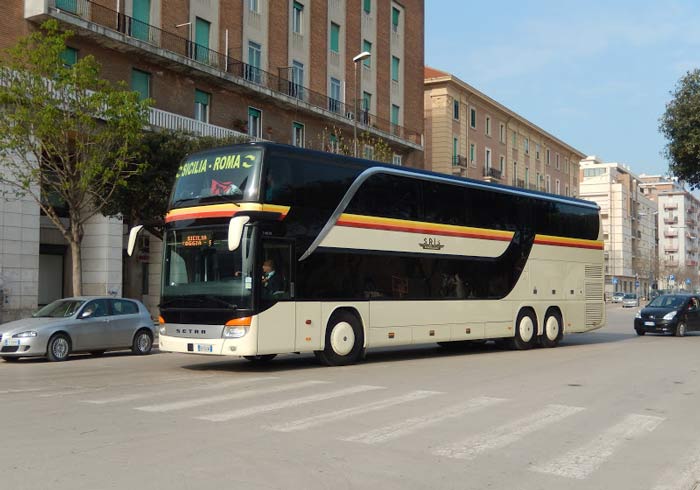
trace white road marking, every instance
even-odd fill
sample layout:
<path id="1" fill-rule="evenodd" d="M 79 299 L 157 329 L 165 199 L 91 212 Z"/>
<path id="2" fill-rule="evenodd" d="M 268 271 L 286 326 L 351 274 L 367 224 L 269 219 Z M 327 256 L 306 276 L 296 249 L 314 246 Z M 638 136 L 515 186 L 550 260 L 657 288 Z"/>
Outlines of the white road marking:
<path id="1" fill-rule="evenodd" d="M 439 423 L 449 419 L 457 418 L 508 400 L 504 399 L 487 397 L 478 397 L 437 412 L 411 418 L 383 427 L 342 439 L 345 441 L 362 443 L 367 444 L 378 444 L 410 434 Z"/>
<path id="2" fill-rule="evenodd" d="M 187 400 L 175 402 L 137 407 L 136 410 L 151 412 L 165 412 L 197 407 L 209 404 L 220 402 L 246 398 L 273 393 L 298 389 L 316 385 L 330 383 L 326 381 L 303 381 L 305 382 L 292 383 L 284 385 L 267 388 L 254 389 L 242 391 L 209 397 L 203 397 Z"/>
<path id="3" fill-rule="evenodd" d="M 678 465 L 674 465 L 668 470 L 664 474 L 658 481 L 653 490 L 695 490 L 697 482 L 700 482 L 700 444 L 692 450 L 685 457 L 680 459 Z"/>
<path id="4" fill-rule="evenodd" d="M 19 388 L 17 389 L 12 389 L 0 390 L 0 395 L 5 394 L 16 394 L 29 393 L 41 391 L 47 388 Z"/>
<path id="5" fill-rule="evenodd" d="M 312 416 L 287 423 L 268 427 L 267 428 L 274 431 L 287 432 L 302 430 L 340 420 L 354 416 L 384 409 L 397 405 L 422 399 L 441 393 L 433 391 L 414 391 L 406 394 L 362 405 L 355 406 L 343 409 Z"/>
<path id="6" fill-rule="evenodd" d="M 532 471 L 556 475 L 568 478 L 579 479 L 584 479 L 594 471 L 615 452 L 618 447 L 631 439 L 652 431 L 666 419 L 660 417 L 644 415 L 630 414 L 619 423 L 608 429 L 588 443 L 567 453 L 547 464 L 533 467 Z"/>
<path id="7" fill-rule="evenodd" d="M 330 392 L 313 395 L 262 405 L 199 417 L 196 419 L 218 422 L 250 416 L 298 406 L 322 401 L 373 390 L 384 389 L 383 387 L 363 385 L 359 385 Z"/>
<path id="8" fill-rule="evenodd" d="M 492 430 L 466 439 L 460 442 L 439 447 L 432 451 L 435 455 L 458 459 L 472 460 L 481 454 L 491 450 L 500 449 L 516 442 L 525 436 L 584 410 L 584 408 L 561 405 L 548 405 L 546 408 L 526 417 L 512 422 Z"/>
<path id="9" fill-rule="evenodd" d="M 194 391 L 216 389 L 220 389 L 247 383 L 254 382 L 278 379 L 277 377 L 252 377 L 254 378 L 239 379 L 207 384 L 193 386 L 185 388 L 180 388 L 158 391 L 154 391 L 143 393 L 129 394 L 121 396 L 95 400 L 85 400 L 82 402 L 93 404 L 103 404 L 118 403 L 147 398 L 152 398 L 174 394 L 183 393 Z"/>
<path id="10" fill-rule="evenodd" d="M 101 391 L 105 389 L 104 387 L 90 388 L 84 388 L 76 387 L 78 388 L 67 389 L 64 391 L 40 394 L 37 396 L 40 398 L 45 398 L 60 397 L 69 396 L 87 393 L 93 393 L 97 391 Z"/>

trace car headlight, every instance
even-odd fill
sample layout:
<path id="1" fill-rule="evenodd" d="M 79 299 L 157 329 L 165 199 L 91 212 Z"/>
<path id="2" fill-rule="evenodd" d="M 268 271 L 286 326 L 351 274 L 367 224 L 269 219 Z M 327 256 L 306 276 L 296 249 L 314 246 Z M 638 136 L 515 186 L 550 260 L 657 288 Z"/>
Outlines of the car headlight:
<path id="1" fill-rule="evenodd" d="M 26 338 L 35 337 L 38 335 L 36 331 L 25 331 L 13 335 L 13 338 Z"/>
<path id="2" fill-rule="evenodd" d="M 246 335 L 248 331 L 249 327 L 241 326 L 226 326 L 224 329 L 223 336 L 229 338 L 240 338 Z"/>
<path id="3" fill-rule="evenodd" d="M 643 318 L 641 316 L 641 310 L 638 310 L 635 316 L 635 318 L 639 319 Z"/>
<path id="4" fill-rule="evenodd" d="M 665 320 L 671 320 L 676 317 L 677 312 L 675 311 L 673 311 L 667 314 L 662 318 Z"/>

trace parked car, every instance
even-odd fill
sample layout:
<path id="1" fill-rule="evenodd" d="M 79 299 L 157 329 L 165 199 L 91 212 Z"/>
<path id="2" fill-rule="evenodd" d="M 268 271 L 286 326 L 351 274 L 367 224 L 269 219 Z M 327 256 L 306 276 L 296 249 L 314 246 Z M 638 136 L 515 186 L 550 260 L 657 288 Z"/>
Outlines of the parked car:
<path id="1" fill-rule="evenodd" d="M 622 306 L 623 308 L 628 307 L 638 307 L 640 303 L 639 298 L 636 293 L 626 293 L 623 297 L 622 302 Z"/>
<path id="2" fill-rule="evenodd" d="M 621 303 L 625 293 L 621 292 L 614 292 L 612 296 L 612 303 Z"/>
<path id="3" fill-rule="evenodd" d="M 646 333 L 669 333 L 679 336 L 684 336 L 687 332 L 700 330 L 700 296 L 684 294 L 664 294 L 654 299 L 645 307 L 638 312 L 634 321 L 634 327 L 637 334 L 642 336 Z"/>
<path id="4" fill-rule="evenodd" d="M 23 357 L 46 357 L 51 361 L 65 361 L 71 353 L 84 352 L 100 355 L 109 350 L 131 349 L 133 353 L 141 355 L 147 354 L 151 351 L 155 334 L 154 324 L 145 306 L 136 300 L 108 297 L 74 297 L 55 301 L 37 311 L 32 317 L 0 325 L 0 357 L 6 361 L 15 361 Z"/>

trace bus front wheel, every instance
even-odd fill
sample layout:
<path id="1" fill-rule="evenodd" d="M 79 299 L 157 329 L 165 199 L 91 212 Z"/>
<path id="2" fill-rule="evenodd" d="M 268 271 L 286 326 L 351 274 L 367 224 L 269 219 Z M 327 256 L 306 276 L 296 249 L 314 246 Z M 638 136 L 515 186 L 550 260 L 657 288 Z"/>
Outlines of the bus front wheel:
<path id="1" fill-rule="evenodd" d="M 349 312 L 345 311 L 340 311 L 332 315 L 327 325 L 325 337 L 325 346 L 324 350 L 315 352 L 320 362 L 328 366 L 336 366 L 352 364 L 358 361 L 362 356 L 364 348 L 364 333 L 360 322 L 356 316 Z"/>

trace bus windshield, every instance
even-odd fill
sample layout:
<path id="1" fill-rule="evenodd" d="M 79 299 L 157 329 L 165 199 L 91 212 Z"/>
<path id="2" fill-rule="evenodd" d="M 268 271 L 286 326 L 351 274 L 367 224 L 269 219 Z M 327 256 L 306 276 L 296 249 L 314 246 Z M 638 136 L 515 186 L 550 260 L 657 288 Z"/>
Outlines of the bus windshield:
<path id="1" fill-rule="evenodd" d="M 206 228 L 193 228 L 185 230 L 171 230 L 166 233 L 163 275 L 163 290 L 161 306 L 166 308 L 170 307 L 212 309 L 252 309 L 253 273 L 253 251 L 252 229 L 247 226 L 244 230 L 244 235 L 238 250 L 228 251 L 228 228 L 224 226 L 213 226 Z"/>
<path id="2" fill-rule="evenodd" d="M 176 180 L 171 198 L 171 207 L 186 206 L 204 202 L 211 202 L 223 200 L 255 200 L 257 196 L 257 179 L 261 164 L 262 149 L 253 148 L 220 148 L 207 153 L 194 155 L 181 164 L 176 175 Z"/>

